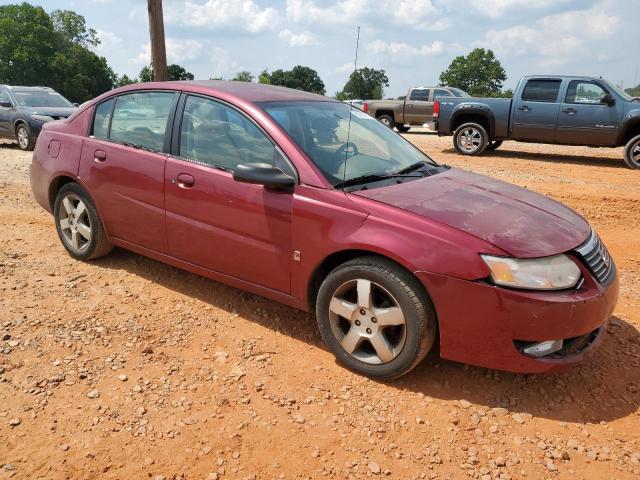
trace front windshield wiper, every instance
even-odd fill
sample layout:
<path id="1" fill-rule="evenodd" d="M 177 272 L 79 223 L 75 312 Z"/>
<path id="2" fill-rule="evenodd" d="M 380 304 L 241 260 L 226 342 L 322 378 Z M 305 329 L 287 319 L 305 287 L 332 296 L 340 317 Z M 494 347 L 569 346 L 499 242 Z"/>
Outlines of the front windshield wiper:
<path id="1" fill-rule="evenodd" d="M 411 175 L 395 173 L 386 173 L 383 172 L 379 173 L 375 173 L 367 174 L 359 176 L 340 182 L 334 186 L 335 189 L 339 189 L 344 188 L 351 186 L 362 184 L 394 178 L 420 178 L 424 176 L 420 175 Z"/>
<path id="2" fill-rule="evenodd" d="M 418 162 L 417 162 L 410 165 L 396 172 L 394 174 L 401 175 L 417 170 L 425 165 L 434 166 L 436 166 L 431 163 L 423 160 Z"/>

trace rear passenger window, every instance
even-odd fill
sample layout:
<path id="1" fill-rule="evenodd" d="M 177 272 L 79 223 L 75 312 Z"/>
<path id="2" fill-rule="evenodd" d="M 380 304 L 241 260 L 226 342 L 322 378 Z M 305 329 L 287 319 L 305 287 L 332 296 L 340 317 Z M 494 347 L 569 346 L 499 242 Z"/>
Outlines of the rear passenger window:
<path id="1" fill-rule="evenodd" d="M 162 151 L 167 123 L 173 101 L 177 94 L 173 92 L 138 92 L 117 97 L 112 119 L 109 138 L 116 141 L 142 147 L 156 151 Z"/>
<path id="2" fill-rule="evenodd" d="M 446 90 L 442 89 L 435 89 L 434 92 L 434 100 L 435 98 L 444 97 L 449 97 L 453 96 L 453 94 Z"/>
<path id="3" fill-rule="evenodd" d="M 110 118 L 111 118 L 114 100 L 112 99 L 100 104 L 96 107 L 92 132 L 92 134 L 95 138 L 106 139 L 108 138 Z"/>
<path id="4" fill-rule="evenodd" d="M 411 91 L 410 100 L 417 101 L 427 101 L 429 100 L 430 90 L 428 89 L 415 89 Z"/>
<path id="5" fill-rule="evenodd" d="M 546 102 L 553 103 L 557 102 L 558 93 L 560 88 L 561 80 L 533 79 L 528 81 L 522 94 L 522 101 Z"/>
<path id="6" fill-rule="evenodd" d="M 241 163 L 266 163 L 273 164 L 275 147 L 259 128 L 246 118 L 235 110 L 219 102 L 199 97 L 191 96 L 186 99 L 180 134 L 180 156 L 204 164 L 233 170 Z"/>

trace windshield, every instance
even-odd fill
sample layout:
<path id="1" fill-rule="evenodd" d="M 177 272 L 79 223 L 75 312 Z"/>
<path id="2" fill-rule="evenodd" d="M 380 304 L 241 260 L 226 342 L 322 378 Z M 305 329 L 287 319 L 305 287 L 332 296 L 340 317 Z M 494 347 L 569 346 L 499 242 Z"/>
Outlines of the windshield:
<path id="1" fill-rule="evenodd" d="M 288 134 L 309 157 L 333 186 L 370 174 L 392 174 L 420 162 L 436 165 L 433 161 L 410 143 L 367 114 L 340 102 L 313 102 L 291 101 L 289 102 L 265 102 L 259 104 Z M 349 130 L 350 111 L 351 123 Z"/>
<path id="2" fill-rule="evenodd" d="M 471 96 L 465 92 L 464 91 L 457 88 L 449 88 L 449 89 L 454 97 L 463 98 L 467 98 Z"/>
<path id="3" fill-rule="evenodd" d="M 605 81 L 606 85 L 613 90 L 624 99 L 628 101 L 634 100 L 632 99 L 634 98 L 617 86 L 607 81 Z"/>
<path id="4" fill-rule="evenodd" d="M 40 91 L 15 91 L 14 89 L 13 93 L 17 101 L 20 106 L 37 107 L 73 107 L 73 105 L 66 99 L 56 92 Z"/>

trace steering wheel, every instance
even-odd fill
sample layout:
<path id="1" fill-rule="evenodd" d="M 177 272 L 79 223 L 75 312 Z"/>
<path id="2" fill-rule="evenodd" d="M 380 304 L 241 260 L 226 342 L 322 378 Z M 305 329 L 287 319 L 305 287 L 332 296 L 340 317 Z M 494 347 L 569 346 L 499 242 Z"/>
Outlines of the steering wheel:
<path id="1" fill-rule="evenodd" d="M 334 155 L 339 156 L 343 155 L 348 156 L 355 156 L 359 154 L 359 151 L 356 145 L 352 142 L 346 142 L 337 149 L 334 153 Z"/>

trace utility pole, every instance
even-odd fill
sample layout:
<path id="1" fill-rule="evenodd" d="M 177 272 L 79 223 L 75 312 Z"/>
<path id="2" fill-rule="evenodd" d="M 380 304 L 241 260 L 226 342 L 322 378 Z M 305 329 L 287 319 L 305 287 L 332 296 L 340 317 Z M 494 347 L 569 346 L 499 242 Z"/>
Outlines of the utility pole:
<path id="1" fill-rule="evenodd" d="M 165 42 L 163 19 L 162 0 L 147 0 L 151 49 L 153 76 L 154 81 L 168 81 L 168 76 Z"/>

